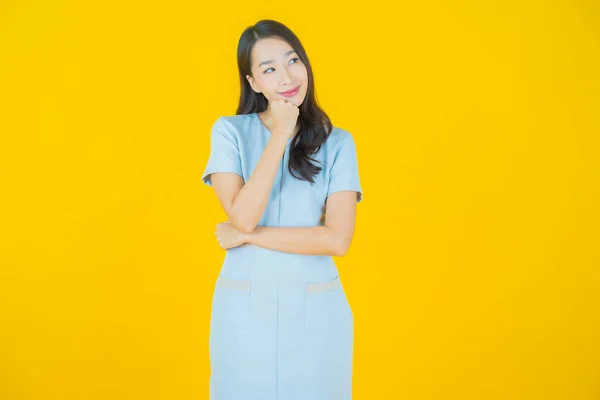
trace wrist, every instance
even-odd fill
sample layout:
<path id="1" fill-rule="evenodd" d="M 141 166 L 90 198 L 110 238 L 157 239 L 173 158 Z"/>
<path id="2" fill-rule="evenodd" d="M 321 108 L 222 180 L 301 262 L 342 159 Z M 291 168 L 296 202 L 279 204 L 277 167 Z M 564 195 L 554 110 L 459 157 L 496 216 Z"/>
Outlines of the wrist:
<path id="1" fill-rule="evenodd" d="M 244 239 L 243 239 L 245 243 L 254 244 L 256 244 L 256 241 L 258 236 L 263 228 L 262 227 L 257 225 L 251 232 L 245 232 L 244 235 Z"/>
<path id="2" fill-rule="evenodd" d="M 253 232 L 243 232 L 242 235 L 242 240 L 244 243 L 253 244 L 253 239 L 254 237 Z"/>

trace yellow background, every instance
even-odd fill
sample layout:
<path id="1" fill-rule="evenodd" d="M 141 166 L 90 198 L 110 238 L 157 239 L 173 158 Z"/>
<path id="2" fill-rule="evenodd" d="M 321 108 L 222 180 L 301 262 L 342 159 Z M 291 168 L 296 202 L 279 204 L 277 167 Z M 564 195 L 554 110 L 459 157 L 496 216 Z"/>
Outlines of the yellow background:
<path id="1" fill-rule="evenodd" d="M 211 188 L 199 181 L 208 157 L 210 126 L 220 115 L 234 115 L 239 93 L 235 46 L 243 29 L 264 17 L 286 23 L 302 40 L 313 66 L 318 99 L 335 124 L 351 132 L 356 139 L 364 198 L 359 206 L 356 236 L 349 254 L 336 260 L 355 318 L 354 399 L 563 399 L 600 399 L 599 136 L 600 7 L 596 1 L 555 1 L 369 2 L 369 8 L 339 2 L 230 2 L 209 6 L 199 1 L 4 1 L 0 3 L 0 163 L 2 194 L 0 208 L 0 400 L 49 399 L 208 399 L 208 333 L 212 289 L 224 255 L 213 234 L 215 225 L 226 219 Z"/>

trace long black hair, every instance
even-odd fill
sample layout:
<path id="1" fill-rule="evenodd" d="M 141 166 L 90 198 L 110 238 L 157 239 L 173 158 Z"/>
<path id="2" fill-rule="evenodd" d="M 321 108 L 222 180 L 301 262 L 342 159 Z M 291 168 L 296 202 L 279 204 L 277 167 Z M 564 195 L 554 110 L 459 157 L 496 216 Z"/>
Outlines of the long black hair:
<path id="1" fill-rule="evenodd" d="M 290 152 L 288 168 L 291 174 L 298 179 L 314 183 L 313 177 L 323 169 L 310 161 L 320 162 L 310 156 L 317 152 L 328 137 L 332 130 L 332 124 L 330 118 L 318 104 L 314 88 L 314 79 L 311 66 L 303 46 L 295 34 L 282 23 L 272 20 L 265 19 L 260 21 L 244 30 L 238 42 L 237 59 L 241 89 L 239 103 L 236 115 L 262 112 L 268 108 L 268 101 L 263 93 L 256 93 L 251 87 L 245 75 L 252 76 L 251 65 L 251 53 L 254 46 L 261 38 L 278 38 L 288 43 L 296 52 L 307 69 L 308 83 L 306 95 L 302 103 L 299 107 L 298 123 L 300 128 L 298 134 L 294 137 L 290 146 Z M 296 171 L 300 176 L 295 175 Z"/>

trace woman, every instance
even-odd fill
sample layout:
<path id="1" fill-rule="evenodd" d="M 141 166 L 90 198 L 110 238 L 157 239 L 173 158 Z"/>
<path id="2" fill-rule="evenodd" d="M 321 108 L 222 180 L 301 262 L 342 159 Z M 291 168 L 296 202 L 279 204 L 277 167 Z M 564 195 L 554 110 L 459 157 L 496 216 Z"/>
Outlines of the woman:
<path id="1" fill-rule="evenodd" d="M 354 140 L 350 133 L 333 125 L 315 99 L 313 75 L 307 56 L 297 37 L 284 25 L 272 20 L 263 20 L 246 29 L 240 37 L 237 54 L 242 96 L 235 116 L 220 116 L 212 126 L 210 156 L 202 178 L 205 184 L 212 186 L 229 220 L 217 226 L 217 238 L 226 255 L 213 293 L 209 348 L 211 370 L 210 395 L 211 400 L 351 400 L 353 344 L 353 316 L 332 257 L 344 255 L 350 245 L 354 231 L 356 207 L 362 196 Z"/>

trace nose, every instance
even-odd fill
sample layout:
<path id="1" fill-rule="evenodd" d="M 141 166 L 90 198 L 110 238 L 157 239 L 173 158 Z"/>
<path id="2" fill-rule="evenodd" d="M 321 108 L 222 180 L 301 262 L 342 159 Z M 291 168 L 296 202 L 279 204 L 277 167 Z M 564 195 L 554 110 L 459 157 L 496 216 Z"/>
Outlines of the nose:
<path id="1" fill-rule="evenodd" d="M 291 83 L 291 77 L 287 69 L 283 67 L 282 71 L 283 71 L 281 75 L 281 84 L 287 84 Z"/>

